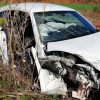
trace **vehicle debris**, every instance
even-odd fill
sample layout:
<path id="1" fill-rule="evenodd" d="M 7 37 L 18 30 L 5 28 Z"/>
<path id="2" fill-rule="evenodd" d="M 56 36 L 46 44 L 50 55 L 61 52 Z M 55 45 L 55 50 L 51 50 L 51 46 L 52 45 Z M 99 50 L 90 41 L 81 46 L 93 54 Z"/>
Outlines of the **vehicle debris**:
<path id="1" fill-rule="evenodd" d="M 37 58 L 36 56 L 35 58 L 36 54 L 36 51 L 32 46 L 31 51 L 32 49 L 32 54 L 33 54 L 36 64 L 38 72 L 40 83 L 41 88 L 41 92 L 51 94 L 59 93 L 58 94 L 66 95 L 67 90 L 67 86 L 66 85 L 61 77 L 62 76 L 60 76 L 57 74 L 55 72 L 55 75 L 52 71 L 41 68 L 41 66 Z"/>
<path id="2" fill-rule="evenodd" d="M 49 84 L 45 83 L 45 88 L 47 85 L 48 89 L 44 91 L 50 94 L 54 93 L 58 93 L 59 95 L 58 89 L 59 91 L 59 87 L 56 87 L 57 91 L 53 90 L 56 88 L 54 86 L 53 88 L 52 82 L 51 80 L 58 80 L 55 78 L 53 78 L 55 74 L 59 77 L 60 77 L 60 81 L 55 81 L 54 84 L 62 84 L 63 87 L 63 84 L 66 84 L 66 88 L 64 89 L 60 89 L 63 91 L 63 92 L 60 92 L 61 95 L 66 95 L 68 98 L 68 90 L 69 92 L 70 88 L 72 88 L 71 93 L 72 91 L 72 97 L 75 98 L 82 100 L 86 100 L 86 97 L 87 99 L 89 94 L 92 88 L 93 89 L 97 89 L 97 90 L 99 89 L 100 81 L 96 73 L 95 72 L 96 69 L 95 69 L 87 63 L 83 64 L 84 63 L 80 64 L 76 63 L 76 60 L 74 56 L 70 55 L 66 57 L 62 57 L 56 56 L 52 55 L 54 56 L 48 56 L 45 58 L 43 58 L 39 59 L 38 65 L 38 67 L 39 65 L 41 70 L 37 73 L 43 73 L 38 75 L 42 76 L 43 77 L 39 79 L 42 81 L 44 80 L 42 80 L 44 76 L 48 77 L 44 79 L 46 79 L 46 81 L 50 81 Z M 52 86 L 52 92 L 49 92 L 49 89 L 51 89 L 51 87 L 49 87 L 50 86 Z M 46 71 L 46 73 L 50 73 L 52 72 L 51 76 L 48 74 L 44 74 Z M 63 80 L 63 82 L 59 82 L 62 80 Z M 44 70 L 44 72 L 40 71 L 43 70 Z M 41 83 L 41 87 L 43 87 L 42 85 Z M 73 59 L 73 61 L 72 61 L 72 57 Z M 74 62 L 75 63 L 71 63 L 73 62 Z M 64 91 L 65 89 L 65 94 Z M 35 55 L 34 53 L 33 55 Z M 48 79 L 52 79 L 50 80 Z"/>

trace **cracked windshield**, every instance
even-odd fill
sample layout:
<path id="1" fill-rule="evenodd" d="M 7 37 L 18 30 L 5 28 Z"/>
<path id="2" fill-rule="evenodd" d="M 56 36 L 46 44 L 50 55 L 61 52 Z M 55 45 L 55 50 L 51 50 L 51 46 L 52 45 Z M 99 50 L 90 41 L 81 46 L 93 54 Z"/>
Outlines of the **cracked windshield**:
<path id="1" fill-rule="evenodd" d="M 36 22 L 40 36 L 40 37 L 43 43 L 44 41 L 44 43 L 58 41 L 70 39 L 77 37 L 84 36 L 90 34 L 91 34 L 94 32 L 92 31 L 87 27 L 86 26 L 84 23 L 84 22 L 81 21 L 79 17 L 79 14 L 77 17 L 77 13 L 72 11 L 68 12 L 63 11 L 59 11 L 53 12 L 55 11 L 51 12 L 51 11 L 49 12 L 43 12 L 45 13 L 41 12 L 37 13 L 34 14 L 36 21 Z"/>

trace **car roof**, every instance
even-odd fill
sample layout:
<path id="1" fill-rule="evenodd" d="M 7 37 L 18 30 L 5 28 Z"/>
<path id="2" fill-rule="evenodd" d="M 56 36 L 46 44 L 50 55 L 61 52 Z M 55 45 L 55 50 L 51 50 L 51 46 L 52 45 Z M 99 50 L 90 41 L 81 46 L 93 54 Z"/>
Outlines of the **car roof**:
<path id="1" fill-rule="evenodd" d="M 29 2 L 26 3 L 22 3 L 14 4 L 6 6 L 0 8 L 0 13 L 1 11 L 10 10 L 16 10 L 30 12 L 37 12 L 50 11 L 76 11 L 70 8 L 59 5 L 47 3 L 41 3 L 33 2 L 27 3 Z"/>

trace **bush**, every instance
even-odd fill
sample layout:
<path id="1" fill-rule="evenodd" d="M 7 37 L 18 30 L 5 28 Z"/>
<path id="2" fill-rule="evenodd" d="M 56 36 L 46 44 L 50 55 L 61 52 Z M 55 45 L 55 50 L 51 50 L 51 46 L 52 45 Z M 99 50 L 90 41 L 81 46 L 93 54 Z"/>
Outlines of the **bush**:
<path id="1" fill-rule="evenodd" d="M 93 12 L 100 13 L 100 6 L 95 6 L 92 8 Z"/>

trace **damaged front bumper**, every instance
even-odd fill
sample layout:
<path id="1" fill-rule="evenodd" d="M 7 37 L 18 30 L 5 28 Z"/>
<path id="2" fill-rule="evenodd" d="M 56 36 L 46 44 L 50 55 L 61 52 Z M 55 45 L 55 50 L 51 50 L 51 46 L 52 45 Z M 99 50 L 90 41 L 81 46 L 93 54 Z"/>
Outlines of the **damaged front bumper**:
<path id="1" fill-rule="evenodd" d="M 36 51 L 35 48 L 32 47 L 31 50 L 33 56 L 35 60 L 36 65 L 38 72 L 40 84 L 41 90 L 42 93 L 53 94 L 65 95 L 67 98 L 69 95 L 70 94 L 72 98 L 76 98 L 81 100 L 85 100 L 89 97 L 90 97 L 94 98 L 91 95 L 91 91 L 99 90 L 100 82 L 100 78 L 98 67 L 95 68 L 93 65 L 93 62 L 92 64 L 88 62 L 82 61 L 84 62 L 80 63 L 78 62 L 76 57 L 72 55 L 65 56 L 67 57 L 61 56 L 61 57 L 57 55 L 49 55 L 44 58 L 40 58 L 38 59 L 36 55 Z"/>

